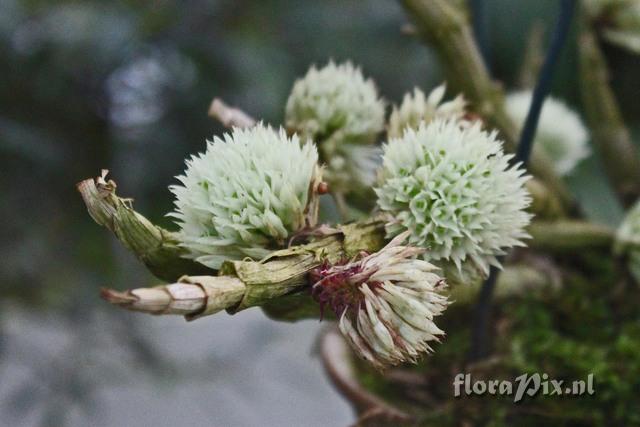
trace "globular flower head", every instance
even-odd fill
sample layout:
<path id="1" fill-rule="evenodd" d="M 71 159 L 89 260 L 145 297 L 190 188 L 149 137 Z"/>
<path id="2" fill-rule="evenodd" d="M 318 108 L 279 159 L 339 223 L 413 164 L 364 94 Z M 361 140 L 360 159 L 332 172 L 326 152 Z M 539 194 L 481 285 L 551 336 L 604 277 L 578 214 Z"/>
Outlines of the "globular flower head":
<path id="1" fill-rule="evenodd" d="M 602 36 L 609 42 L 635 53 L 640 53 L 640 3 L 636 0 L 585 0 L 585 9 L 601 30 Z"/>
<path id="2" fill-rule="evenodd" d="M 553 163 L 554 168 L 559 175 L 567 175 L 575 168 L 578 163 L 590 154 L 588 143 L 588 133 L 579 115 L 568 107 L 561 101 L 551 97 L 547 97 L 541 112 L 534 142 L 534 150 L 541 150 Z M 532 97 L 532 91 L 520 91 L 508 95 L 506 102 L 507 112 L 517 126 L 522 127 L 527 117 Z"/>
<path id="3" fill-rule="evenodd" d="M 186 162 L 187 168 L 184 175 L 177 177 L 181 184 L 170 187 L 175 196 L 175 212 L 169 215 L 177 218 L 180 228 L 180 239 L 192 258 L 212 268 L 219 268 L 224 261 L 248 257 L 259 259 L 267 255 L 274 249 L 283 245 L 293 233 L 308 226 L 315 225 L 317 218 L 317 187 L 321 179 L 317 150 L 312 143 L 301 144 L 296 136 L 289 138 L 284 130 L 277 131 L 259 124 L 251 128 L 244 129 L 235 128 L 232 132 L 208 142 L 206 152 L 192 157 Z"/>
<path id="4" fill-rule="evenodd" d="M 384 126 L 384 102 L 379 98 L 374 82 L 370 79 L 365 79 L 360 69 L 355 67 L 349 62 L 338 65 L 331 61 L 321 69 L 312 66 L 303 79 L 296 80 L 286 105 L 285 118 L 287 128 L 298 133 L 302 140 L 310 139 L 318 144 L 329 143 L 337 145 L 348 143 L 371 143 Z"/>
<path id="5" fill-rule="evenodd" d="M 401 245 L 409 233 L 404 233 L 391 241 L 385 248 L 374 254 L 340 265 L 324 265 L 311 273 L 315 283 L 312 289 L 314 297 L 319 301 L 322 307 L 329 306 L 339 319 L 339 328 L 355 351 L 378 369 L 408 361 L 416 362 L 421 354 L 432 351 L 429 343 L 438 340 L 445 333 L 434 324 L 434 318 L 442 313 L 448 305 L 447 297 L 441 293 L 446 289 L 446 282 L 434 272 L 438 269 L 428 262 L 413 258 L 425 250 Z"/>
<path id="6" fill-rule="evenodd" d="M 628 260 L 629 270 L 638 282 L 640 282 L 640 200 L 627 212 L 626 216 L 616 233 L 615 245 L 615 249 L 618 254 L 626 254 Z"/>
<path id="7" fill-rule="evenodd" d="M 401 137 L 403 132 L 407 128 L 417 129 L 421 123 L 427 124 L 436 119 L 441 119 L 462 120 L 467 112 L 465 110 L 466 102 L 463 96 L 459 95 L 452 100 L 446 102 L 442 102 L 446 89 L 446 85 L 442 84 L 431 91 L 428 97 L 418 88 L 414 88 L 413 93 L 406 93 L 400 107 L 394 106 L 390 116 L 387 131 L 388 138 L 396 138 Z"/>
<path id="8" fill-rule="evenodd" d="M 427 249 L 422 258 L 429 260 L 450 260 L 460 269 L 462 262 L 469 259 L 486 275 L 490 265 L 500 266 L 496 256 L 503 254 L 506 248 L 523 245 L 522 239 L 529 237 L 524 229 L 532 217 L 525 210 L 532 200 L 523 186 L 528 178 L 520 167 L 509 163 L 513 156 L 503 154 L 502 142 L 496 139 L 496 134 L 483 131 L 479 123 L 461 126 L 457 122 L 436 120 L 428 125 L 422 124 L 418 130 L 407 129 L 401 138 L 390 140 L 384 147 L 381 181 L 376 190 L 380 210 L 389 214 L 387 232 L 391 237 L 409 230 L 409 244 Z"/>

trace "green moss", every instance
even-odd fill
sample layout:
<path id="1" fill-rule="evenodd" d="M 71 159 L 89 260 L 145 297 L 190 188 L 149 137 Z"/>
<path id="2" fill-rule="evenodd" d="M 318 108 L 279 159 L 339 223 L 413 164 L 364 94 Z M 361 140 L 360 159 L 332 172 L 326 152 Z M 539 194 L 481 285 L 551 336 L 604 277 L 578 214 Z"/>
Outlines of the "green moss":
<path id="1" fill-rule="evenodd" d="M 637 303 L 640 299 L 640 290 L 635 287 L 616 289 L 611 278 L 615 277 L 612 263 L 599 261 L 583 256 L 565 266 L 564 289 L 554 297 L 551 293 L 536 293 L 500 301 L 496 304 L 493 340 L 494 356 L 487 361 L 471 366 L 466 365 L 472 312 L 469 306 L 452 305 L 441 322 L 448 335 L 421 364 L 408 368 L 427 383 L 418 394 L 413 386 L 400 383 L 363 366 L 359 367 L 360 378 L 365 386 L 394 404 L 418 416 L 424 426 L 469 425 L 506 426 L 569 425 L 573 426 L 606 425 L 640 425 L 640 411 L 636 400 L 640 392 L 640 308 Z M 514 405 L 512 396 L 501 397 L 488 395 L 454 397 L 453 380 L 456 374 L 470 372 L 473 379 L 513 379 L 525 373 L 547 373 L 551 379 L 564 380 L 563 388 L 575 380 L 586 380 L 589 374 L 593 374 L 595 394 L 576 396 L 546 396 L 541 393 Z"/>

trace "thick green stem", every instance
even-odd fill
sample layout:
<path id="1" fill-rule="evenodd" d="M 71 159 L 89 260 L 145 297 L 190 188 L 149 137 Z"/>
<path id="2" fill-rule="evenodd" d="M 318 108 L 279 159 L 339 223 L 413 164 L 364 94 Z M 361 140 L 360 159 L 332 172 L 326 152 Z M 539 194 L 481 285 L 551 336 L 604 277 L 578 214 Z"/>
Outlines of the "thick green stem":
<path id="1" fill-rule="evenodd" d="M 631 140 L 630 134 L 623 121 L 620 110 L 609 83 L 609 75 L 606 62 L 591 28 L 587 22 L 583 22 L 579 44 L 581 94 L 587 120 L 592 131 L 592 140 L 599 154 L 610 181 L 623 204 L 628 207 L 640 196 L 640 157 L 637 149 Z"/>
<path id="2" fill-rule="evenodd" d="M 306 276 L 311 270 L 325 262 L 331 263 L 343 259 L 352 257 L 363 251 L 375 252 L 385 245 L 383 221 L 372 220 L 367 222 L 349 224 L 327 231 L 312 242 L 274 252 L 269 258 L 259 261 L 244 260 L 227 262 L 221 270 L 219 276 L 182 277 L 176 284 L 151 288 L 142 288 L 124 292 L 103 289 L 103 297 L 110 302 L 128 309 L 156 314 L 180 314 L 190 320 L 225 310 L 232 313 L 255 306 L 261 306 L 270 317 L 280 320 L 292 321 L 319 316 L 318 306 L 307 291 L 310 287 Z M 528 230 L 534 238 L 528 243 L 531 248 L 557 253 L 568 253 L 577 250 L 609 248 L 613 241 L 613 231 L 605 226 L 579 221 L 561 220 L 561 221 L 533 223 Z M 497 286 L 508 296 L 520 289 L 535 287 L 551 281 L 545 274 L 534 274 L 531 268 L 507 267 L 507 274 Z M 484 278 L 479 276 L 467 276 L 465 282 L 453 287 L 477 288 Z M 461 282 L 450 271 L 445 268 L 445 275 L 454 283 Z M 461 295 L 467 296 L 474 292 L 460 291 Z M 459 295 L 453 299 L 464 299 Z M 198 293 L 194 286 L 201 288 Z"/>
<path id="3" fill-rule="evenodd" d="M 604 225 L 596 224 L 583 221 L 560 220 L 558 221 L 540 221 L 534 222 L 529 226 L 527 230 L 533 238 L 528 242 L 528 246 L 533 249 L 542 250 L 554 253 L 570 253 L 577 250 L 600 249 L 606 249 L 611 248 L 614 238 L 614 230 Z"/>
<path id="4" fill-rule="evenodd" d="M 547 272 L 527 265 L 514 265 L 505 267 L 497 279 L 494 292 L 494 296 L 495 300 L 499 301 L 506 298 L 522 296 L 535 292 L 548 292 L 557 290 L 559 287 L 556 278 Z M 470 286 L 466 284 L 462 284 L 451 288 L 451 294 L 450 299 L 457 304 L 472 304 L 477 301 L 477 297 L 481 288 L 480 286 Z"/>
<path id="5" fill-rule="evenodd" d="M 181 314 L 191 319 L 225 310 L 232 313 L 254 306 L 262 306 L 269 316 L 284 320 L 318 316 L 317 304 L 309 299 L 307 273 L 325 262 L 333 263 L 353 257 L 364 251 L 370 253 L 380 250 L 385 245 L 385 221 L 379 217 L 331 228 L 322 225 L 306 235 L 307 243 L 288 247 L 274 252 L 267 258 L 259 261 L 241 260 L 226 262 L 218 273 L 185 258 L 186 253 L 178 243 L 175 234 L 156 226 L 131 208 L 129 200 L 120 198 L 115 193 L 116 183 L 105 181 L 104 174 L 95 180 L 90 179 L 77 185 L 91 215 L 98 224 L 105 226 L 157 276 L 172 283 L 153 288 L 144 288 L 122 292 L 104 289 L 102 296 L 110 302 L 128 309 L 156 314 Z M 614 231 L 603 226 L 580 221 L 561 220 L 557 221 L 535 222 L 527 229 L 533 237 L 528 246 L 538 249 L 559 252 L 611 246 Z"/>
<path id="6" fill-rule="evenodd" d="M 271 308 L 271 316 L 290 320 L 306 317 L 311 300 L 295 293 L 308 288 L 307 273 L 326 262 L 333 263 L 353 257 L 362 252 L 376 252 L 384 246 L 384 223 L 376 219 L 365 222 L 345 225 L 326 231 L 309 243 L 277 251 L 262 261 L 243 260 L 226 262 L 221 269 L 218 276 L 184 276 L 176 283 L 148 288 L 141 288 L 122 292 L 106 289 L 102 291 L 103 298 L 109 302 L 127 309 L 155 314 L 180 314 L 190 320 L 226 310 L 231 314 L 255 306 L 267 306 Z M 286 306 L 275 304 L 281 297 Z M 313 312 L 317 316 L 317 308 Z"/>
<path id="7" fill-rule="evenodd" d="M 472 30 L 467 18 L 455 5 L 446 0 L 400 0 L 413 19 L 420 35 L 435 48 L 447 70 L 447 79 L 454 85 L 460 88 L 475 109 L 486 121 L 489 126 L 499 130 L 505 142 L 507 151 L 515 152 L 518 138 L 517 129 L 506 112 L 504 104 L 504 94 L 500 85 L 493 81 L 490 77 L 472 35 Z M 535 152 L 531 159 L 530 170 L 537 176 L 568 206 L 571 202 L 571 197 L 563 183 L 551 167 L 551 162 L 540 152 Z"/>

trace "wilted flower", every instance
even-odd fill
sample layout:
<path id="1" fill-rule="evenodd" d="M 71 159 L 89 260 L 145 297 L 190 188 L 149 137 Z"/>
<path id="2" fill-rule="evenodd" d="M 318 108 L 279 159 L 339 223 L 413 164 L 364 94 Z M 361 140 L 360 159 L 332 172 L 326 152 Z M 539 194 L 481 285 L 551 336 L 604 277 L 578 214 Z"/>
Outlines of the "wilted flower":
<path id="1" fill-rule="evenodd" d="M 292 233 L 309 226 L 315 225 L 317 218 L 317 187 L 321 176 L 316 148 L 309 142 L 301 145 L 296 136 L 289 138 L 282 128 L 279 132 L 259 124 L 249 129 L 235 129 L 223 139 L 216 137 L 208 143 L 206 152 L 195 156 L 186 162 L 187 169 L 184 175 L 177 177 L 182 185 L 171 186 L 171 190 L 176 197 L 175 203 L 176 211 L 170 215 L 178 219 L 182 244 L 187 248 L 194 259 L 212 268 L 219 268 L 224 260 L 248 257 L 259 259 L 267 255 L 275 248 L 283 246 Z"/>
<path id="2" fill-rule="evenodd" d="M 400 107 L 394 106 L 390 116 L 387 131 L 388 139 L 401 137 L 403 132 L 407 127 L 417 129 L 423 121 L 426 125 L 436 119 L 441 119 L 462 120 L 465 114 L 466 101 L 462 95 L 458 95 L 455 99 L 446 102 L 442 102 L 446 89 L 446 85 L 442 84 L 431 91 L 428 97 L 418 88 L 414 88 L 413 94 L 409 93 L 405 94 Z"/>
<path id="3" fill-rule="evenodd" d="M 337 146 L 346 143 L 373 143 L 376 135 L 384 128 L 384 102 L 379 98 L 374 82 L 370 79 L 365 79 L 360 69 L 355 67 L 349 62 L 337 65 L 332 61 L 322 68 L 311 67 L 305 77 L 296 81 L 286 104 L 285 120 L 287 128 L 298 133 L 302 140 L 310 139 L 319 144 L 331 143 Z"/>
<path id="4" fill-rule="evenodd" d="M 640 199 L 628 212 L 625 218 L 616 233 L 615 245 L 615 249 L 618 254 L 627 254 L 629 265 L 629 270 L 638 282 L 640 282 Z"/>
<path id="5" fill-rule="evenodd" d="M 446 282 L 434 272 L 438 268 L 425 261 L 413 258 L 425 250 L 401 245 L 409 233 L 403 233 L 391 241 L 385 248 L 374 254 L 340 265 L 324 265 L 311 273 L 315 283 L 312 288 L 314 296 L 323 308 L 328 305 L 339 319 L 339 328 L 353 348 L 359 355 L 379 369 L 407 361 L 416 362 L 421 354 L 432 351 L 429 341 L 437 341 L 445 333 L 434 324 L 434 318 L 442 313 L 448 305 L 447 297 L 441 294 L 446 288 Z"/>
<path id="6" fill-rule="evenodd" d="M 379 209 L 390 214 L 386 232 L 392 237 L 406 230 L 410 231 L 409 244 L 428 249 L 423 256 L 426 260 L 451 260 L 460 270 L 462 262 L 469 258 L 486 275 L 490 265 L 500 266 L 496 256 L 503 254 L 506 247 L 523 246 L 522 239 L 529 237 L 524 229 L 532 217 L 525 210 L 531 200 L 523 185 L 529 178 L 518 165 L 510 166 L 511 155 L 505 155 L 502 150 L 502 142 L 496 139 L 496 134 L 483 131 L 479 122 L 462 128 L 456 122 L 436 120 L 428 125 L 421 125 L 418 131 L 407 129 L 402 138 L 390 140 L 384 147 L 383 163 L 380 186 L 376 189 Z"/>
<path id="7" fill-rule="evenodd" d="M 640 2 L 636 0 L 585 0 L 585 9 L 599 27 L 604 38 L 611 43 L 627 49 L 635 53 L 640 53 Z"/>
<path id="8" fill-rule="evenodd" d="M 534 150 L 542 150 L 549 159 L 553 161 L 554 168 L 559 175 L 567 175 L 575 168 L 578 163 L 590 154 L 588 143 L 588 133 L 578 114 L 570 109 L 561 101 L 547 96 L 541 112 L 534 142 Z M 508 95 L 506 102 L 507 112 L 517 126 L 523 127 L 531 103 L 532 91 L 520 91 Z"/>

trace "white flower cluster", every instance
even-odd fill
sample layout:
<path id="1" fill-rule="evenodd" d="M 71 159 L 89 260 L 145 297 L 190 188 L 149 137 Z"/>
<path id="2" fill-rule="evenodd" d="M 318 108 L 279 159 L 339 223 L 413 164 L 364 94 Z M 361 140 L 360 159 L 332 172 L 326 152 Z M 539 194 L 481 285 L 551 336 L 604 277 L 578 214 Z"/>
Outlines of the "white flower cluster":
<path id="1" fill-rule="evenodd" d="M 505 249 L 514 246 L 523 246 L 522 239 L 529 237 L 524 228 L 530 221 L 531 215 L 525 211 L 532 199 L 523 186 L 528 179 L 520 165 L 510 166 L 511 155 L 505 155 L 502 150 L 502 142 L 496 139 L 496 134 L 483 131 L 479 123 L 461 126 L 457 122 L 436 120 L 427 125 L 421 125 L 418 130 L 407 129 L 401 138 L 390 140 L 384 147 L 383 163 L 380 185 L 375 189 L 380 210 L 389 214 L 388 235 L 395 236 L 406 230 L 410 231 L 409 244 L 427 249 L 423 257 L 428 260 L 450 260 L 460 269 L 462 262 L 469 259 L 486 275 L 490 265 L 500 266 L 496 256 L 503 254 Z"/>
<path id="2" fill-rule="evenodd" d="M 615 249 L 618 254 L 626 254 L 628 258 L 628 262 L 629 270 L 637 281 L 640 282 L 640 199 L 628 212 L 625 218 L 616 233 Z"/>
<path id="3" fill-rule="evenodd" d="M 589 156 L 590 152 L 588 144 L 588 133 L 578 114 L 570 109 L 561 101 L 547 96 L 541 112 L 534 142 L 534 150 L 541 150 L 553 163 L 554 168 L 558 174 L 564 175 L 570 174 L 580 161 Z M 532 91 L 519 91 L 508 95 L 506 101 L 507 112 L 518 127 L 523 128 L 530 106 L 532 97 Z"/>
<path id="4" fill-rule="evenodd" d="M 288 138 L 283 128 L 279 132 L 260 124 L 248 129 L 236 128 L 222 139 L 217 137 L 208 143 L 206 152 L 195 156 L 186 162 L 187 168 L 184 175 L 177 177 L 181 184 L 170 187 L 175 196 L 175 212 L 169 214 L 179 220 L 181 243 L 189 250 L 191 257 L 204 265 L 217 269 L 226 260 L 234 260 L 248 257 L 259 259 L 269 254 L 271 250 L 283 245 L 292 234 L 305 227 L 315 225 L 317 218 L 317 186 L 320 181 L 317 150 L 311 142 L 301 144 L 296 136 Z"/>
<path id="5" fill-rule="evenodd" d="M 384 102 L 379 98 L 374 82 L 370 79 L 365 79 L 360 69 L 355 67 L 349 62 L 337 65 L 332 61 L 322 68 L 311 67 L 305 77 L 296 81 L 286 104 L 285 119 L 287 128 L 296 132 L 303 141 L 309 139 L 319 144 L 325 143 L 329 139 L 337 144 L 352 143 L 373 143 L 376 135 L 384 128 Z"/>
<path id="6" fill-rule="evenodd" d="M 603 24 L 601 27 L 602 35 L 606 40 L 612 43 L 636 53 L 640 53 L 640 1 L 636 0 L 585 0 L 585 8 L 590 16 L 596 21 Z"/>
<path id="7" fill-rule="evenodd" d="M 441 119 L 462 120 L 465 114 L 466 101 L 461 94 L 452 100 L 446 102 L 442 102 L 446 89 L 446 85 L 442 84 L 431 91 L 428 97 L 418 88 L 414 88 L 413 93 L 406 93 L 400 107 L 394 106 L 390 116 L 387 131 L 388 138 L 396 138 L 401 137 L 403 132 L 407 128 L 417 129 L 423 121 L 426 124 L 436 119 Z"/>
<path id="8" fill-rule="evenodd" d="M 351 191 L 364 191 L 373 185 L 375 175 L 374 171 L 379 166 L 380 150 L 378 146 L 373 145 L 376 137 L 384 128 L 384 102 L 379 98 L 375 85 L 371 79 L 365 79 L 360 69 L 355 67 L 349 62 L 338 65 L 330 61 L 325 67 L 318 69 L 312 66 L 304 78 L 296 81 L 287 102 L 285 114 L 286 126 L 289 130 L 296 132 L 302 140 L 312 139 L 319 147 L 321 158 L 327 165 L 325 176 L 331 190 L 337 193 L 347 193 Z"/>
<path id="9" fill-rule="evenodd" d="M 358 261 L 320 269 L 316 274 L 317 281 L 313 287 L 314 296 L 321 304 L 330 306 L 339 318 L 339 328 L 356 352 L 378 369 L 408 361 L 416 362 L 421 354 L 432 351 L 429 342 L 436 341 L 445 333 L 434 324 L 434 317 L 441 315 L 449 303 L 442 293 L 446 288 L 446 282 L 434 272 L 438 268 L 427 262 L 413 258 L 425 250 L 401 245 L 409 233 L 405 233 L 394 239 L 383 249 Z"/>

